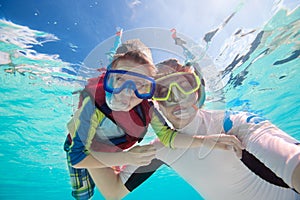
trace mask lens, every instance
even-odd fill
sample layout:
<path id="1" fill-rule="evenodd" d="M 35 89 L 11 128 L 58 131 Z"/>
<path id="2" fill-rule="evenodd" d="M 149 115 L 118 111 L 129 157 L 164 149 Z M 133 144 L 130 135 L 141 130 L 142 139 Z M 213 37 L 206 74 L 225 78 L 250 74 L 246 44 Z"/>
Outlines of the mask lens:
<path id="1" fill-rule="evenodd" d="M 107 71 L 104 82 L 104 87 L 106 91 L 112 93 L 112 94 L 116 94 L 120 93 L 123 89 L 129 90 L 127 89 L 134 91 L 137 97 L 142 99 L 151 98 L 153 94 L 155 83 L 153 79 L 144 75 L 132 72 L 121 70 L 112 70 L 108 72 Z"/>
<path id="2" fill-rule="evenodd" d="M 192 73 L 175 73 L 177 74 L 172 74 L 165 77 L 160 78 L 156 80 L 156 87 L 153 99 L 160 101 L 165 101 L 169 98 L 172 93 L 172 88 L 175 87 L 181 92 L 184 94 L 190 94 L 196 91 L 200 87 L 200 83 L 199 79 L 197 79 L 196 75 Z"/>

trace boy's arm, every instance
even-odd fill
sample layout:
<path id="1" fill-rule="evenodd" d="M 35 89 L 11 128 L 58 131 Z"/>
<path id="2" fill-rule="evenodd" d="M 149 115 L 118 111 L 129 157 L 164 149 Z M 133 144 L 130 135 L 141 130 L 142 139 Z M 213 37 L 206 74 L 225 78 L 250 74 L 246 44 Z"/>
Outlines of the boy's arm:
<path id="1" fill-rule="evenodd" d="M 99 119 L 101 113 L 97 111 L 94 104 L 89 97 L 85 97 L 83 101 L 81 106 L 75 113 L 71 120 L 68 124 L 68 129 L 72 138 L 71 143 L 67 152 L 69 161 L 71 165 L 75 167 L 81 163 L 82 161 L 84 165 L 85 162 L 90 163 L 94 161 L 90 155 L 90 148 L 91 142 L 96 132 L 96 129 L 99 124 Z M 102 163 L 98 163 L 99 166 Z"/>
<path id="2" fill-rule="evenodd" d="M 154 109 L 152 113 L 151 125 L 154 131 L 163 145 L 167 147 L 174 148 L 180 148 L 199 147 L 203 142 L 203 138 L 201 137 L 197 137 L 189 135 L 184 134 L 180 134 L 175 130 L 170 128 L 166 122 L 161 114 L 154 108 Z"/>
<path id="3" fill-rule="evenodd" d="M 123 165 L 123 163 L 121 164 L 120 160 L 118 162 L 118 159 L 121 159 L 123 157 L 119 154 L 123 152 L 121 152 L 111 153 L 110 157 L 106 161 L 105 158 L 98 159 L 94 157 L 96 153 L 97 154 L 101 157 L 101 154 L 105 152 L 96 152 L 86 156 L 85 158 L 78 163 L 72 166 L 75 168 L 91 168 L 89 169 L 96 168 L 100 168 L 113 167 L 111 166 Z M 115 164 L 112 164 L 113 163 Z"/>
<path id="4" fill-rule="evenodd" d="M 151 125 L 154 131 L 163 145 L 167 147 L 174 148 L 180 148 L 199 147 L 203 142 L 203 138 L 201 137 L 197 137 L 189 135 L 184 134 L 180 134 L 175 130 L 170 128 L 163 117 L 156 108 L 152 107 L 153 111 L 152 114 Z"/>
<path id="5" fill-rule="evenodd" d="M 138 166 L 144 165 L 148 165 L 151 161 L 151 160 L 155 158 L 156 152 L 156 151 L 153 145 L 144 145 L 142 146 L 136 146 L 127 151 L 119 152 L 95 152 L 93 151 L 81 161 L 72 167 L 76 168 L 101 168 L 117 166 L 128 165 L 128 164 Z"/>
<path id="6" fill-rule="evenodd" d="M 86 97 L 83 101 L 81 108 L 76 112 L 72 120 L 68 125 L 69 130 L 72 136 L 72 143 L 69 148 L 68 155 L 70 162 L 74 168 L 98 168 L 116 166 L 127 164 L 138 165 L 145 165 L 149 164 L 151 160 L 155 157 L 155 148 L 151 145 L 141 146 L 137 146 L 133 148 L 127 152 L 98 152 L 92 151 L 90 147 L 93 139 L 96 133 L 96 130 L 99 124 L 105 116 L 100 110 L 96 109 L 95 105 L 90 99 L 90 97 Z"/>

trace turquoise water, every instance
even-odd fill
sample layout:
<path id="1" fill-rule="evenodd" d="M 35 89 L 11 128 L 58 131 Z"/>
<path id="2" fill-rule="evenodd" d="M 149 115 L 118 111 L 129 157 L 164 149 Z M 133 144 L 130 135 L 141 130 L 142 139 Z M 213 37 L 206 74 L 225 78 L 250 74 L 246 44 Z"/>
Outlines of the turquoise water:
<path id="1" fill-rule="evenodd" d="M 36 46 L 40 46 L 47 42 L 56 42 L 58 38 L 48 33 L 33 30 L 4 20 L 0 20 L 0 82 L 1 86 L 0 93 L 0 126 L 1 130 L 0 139 L 0 159 L 1 165 L 0 172 L 2 176 L 0 184 L 0 199 L 71 199 L 68 173 L 65 161 L 65 154 L 62 148 L 63 143 L 67 134 L 65 125 L 72 114 L 76 104 L 73 100 L 71 93 L 82 86 L 82 82 L 74 74 L 79 66 L 70 64 L 60 59 L 58 55 L 50 55 L 31 50 Z M 248 44 L 247 48 L 243 45 L 237 45 L 247 36 L 242 36 L 233 42 L 226 42 L 230 46 L 235 45 L 235 54 L 229 55 L 225 48 L 223 54 L 214 58 L 217 64 L 220 59 L 226 64 L 221 71 L 225 87 L 223 93 L 227 108 L 252 111 L 264 115 L 275 124 L 294 137 L 300 140 L 300 92 L 299 88 L 300 62 L 299 56 L 300 46 L 300 7 L 291 13 L 281 9 L 267 24 L 249 35 L 256 39 Z M 166 168 L 162 168 L 144 184 L 125 199 L 184 199 L 202 199 L 199 195 L 174 172 Z M 94 199 L 102 199 L 101 195 L 97 192 Z"/>
<path id="2" fill-rule="evenodd" d="M 300 53 L 300 38 L 299 33 L 300 19 L 300 10 L 299 8 L 287 16 L 287 12 L 283 10 L 279 11 L 263 28 L 256 38 L 256 42 L 252 42 L 252 47 L 259 43 L 256 48 L 251 54 L 239 55 L 242 60 L 242 64 L 237 66 L 232 72 L 232 77 L 229 82 L 225 87 L 227 100 L 227 107 L 237 109 L 244 109 L 259 113 L 265 116 L 282 129 L 294 137 L 300 139 L 300 128 L 299 124 L 300 120 L 300 93 L 299 89 L 300 83 L 298 79 L 300 72 L 300 61 L 299 57 Z"/>

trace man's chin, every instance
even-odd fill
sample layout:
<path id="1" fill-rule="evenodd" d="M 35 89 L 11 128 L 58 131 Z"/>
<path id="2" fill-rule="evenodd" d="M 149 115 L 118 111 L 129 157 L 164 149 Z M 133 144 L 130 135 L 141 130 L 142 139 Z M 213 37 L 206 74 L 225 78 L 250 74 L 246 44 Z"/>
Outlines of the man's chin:
<path id="1" fill-rule="evenodd" d="M 184 113 L 182 114 L 173 114 L 173 117 L 178 119 L 179 120 L 186 120 L 190 118 L 192 116 L 189 114 Z"/>
<path id="2" fill-rule="evenodd" d="M 192 107 L 187 107 L 189 108 L 179 109 L 178 109 L 172 112 L 173 117 L 174 117 L 180 120 L 186 120 L 192 117 L 194 110 Z"/>

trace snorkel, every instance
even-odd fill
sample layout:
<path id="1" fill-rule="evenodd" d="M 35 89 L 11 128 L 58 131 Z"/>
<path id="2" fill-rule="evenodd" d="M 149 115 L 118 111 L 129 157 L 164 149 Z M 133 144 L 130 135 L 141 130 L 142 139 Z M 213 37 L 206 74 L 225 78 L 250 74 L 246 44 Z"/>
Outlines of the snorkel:
<path id="1" fill-rule="evenodd" d="M 199 87 L 198 93 L 198 97 L 197 106 L 198 108 L 202 107 L 204 103 L 206 98 L 205 87 L 205 82 L 202 75 L 200 66 L 199 65 L 199 61 L 202 59 L 203 55 L 195 56 L 192 52 L 192 51 L 187 48 L 186 45 L 186 41 L 177 36 L 175 27 L 172 29 L 171 30 L 172 34 L 172 38 L 174 39 L 176 45 L 180 46 L 183 50 L 183 55 L 184 53 L 185 59 L 184 66 L 191 67 L 193 67 L 194 71 L 194 72 L 199 78 L 201 82 L 200 89 Z"/>
<path id="2" fill-rule="evenodd" d="M 114 44 L 113 46 L 107 54 L 106 54 L 108 59 L 110 63 L 107 67 L 107 71 L 109 71 L 112 67 L 112 62 L 115 55 L 117 51 L 117 49 L 121 46 L 122 40 L 121 42 L 123 30 L 121 29 L 119 29 L 116 34 Z M 113 98 L 113 94 L 106 91 L 105 92 L 105 99 L 108 106 L 113 110 L 120 110 L 120 107 L 119 109 L 115 103 L 114 105 Z"/>
<path id="3" fill-rule="evenodd" d="M 107 70 L 110 70 L 111 68 L 111 64 L 116 54 L 118 49 L 121 45 L 122 43 L 122 39 L 123 29 L 119 28 L 117 28 L 117 30 L 114 43 L 113 47 L 112 47 L 108 53 L 106 53 L 108 59 L 110 63 L 107 67 Z"/>

